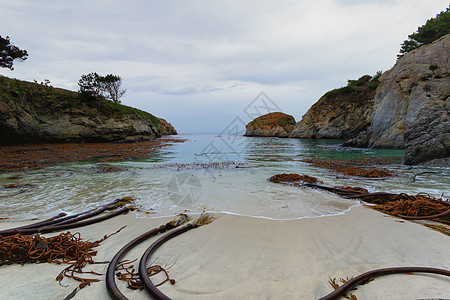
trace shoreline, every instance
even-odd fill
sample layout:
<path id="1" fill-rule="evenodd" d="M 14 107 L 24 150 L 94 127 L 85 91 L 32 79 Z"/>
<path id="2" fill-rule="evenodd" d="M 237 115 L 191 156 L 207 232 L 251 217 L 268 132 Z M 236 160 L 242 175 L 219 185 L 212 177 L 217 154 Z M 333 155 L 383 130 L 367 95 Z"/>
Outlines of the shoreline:
<path id="1" fill-rule="evenodd" d="M 404 266 L 426 266 L 446 269 L 450 264 L 450 241 L 447 236 L 416 223 L 399 220 L 363 206 L 356 206 L 345 214 L 327 217 L 280 221 L 223 214 L 217 214 L 214 222 L 183 234 L 164 244 L 150 259 L 153 263 L 162 265 L 176 281 L 175 285 L 165 284 L 159 287 L 162 292 L 175 299 L 224 299 L 235 298 L 258 299 L 318 299 L 334 290 L 328 283 L 329 278 L 351 277 L 376 268 Z M 42 264 L 9 265 L 0 267 L 0 288 L 6 298 L 63 299 L 80 283 L 70 279 L 64 279 L 62 283 L 68 287 L 61 287 L 54 278 L 66 266 L 46 263 Z M 381 277 L 351 292 L 360 299 L 379 299 L 444 298 L 450 294 L 450 279 L 444 276 L 417 274 L 413 276 L 393 275 Z M 168 218 L 136 218 L 135 212 L 92 225 L 75 229 L 70 232 L 80 232 L 84 240 L 96 240 L 127 225 L 120 233 L 112 236 L 100 244 L 95 261 L 109 261 L 121 247 L 135 237 L 172 219 Z M 109 299 L 103 276 L 97 276 L 101 281 L 79 290 L 74 299 Z M 116 281 L 122 292 L 131 299 L 147 299 L 146 291 L 134 291 L 127 289 L 121 281 Z M 130 252 L 124 259 L 139 258 L 145 250 L 157 237 L 144 242 Z M 84 271 L 94 270 L 104 274 L 107 264 L 85 266 Z M 17 222 L 1 222 L 0 229 L 17 226 Z"/>

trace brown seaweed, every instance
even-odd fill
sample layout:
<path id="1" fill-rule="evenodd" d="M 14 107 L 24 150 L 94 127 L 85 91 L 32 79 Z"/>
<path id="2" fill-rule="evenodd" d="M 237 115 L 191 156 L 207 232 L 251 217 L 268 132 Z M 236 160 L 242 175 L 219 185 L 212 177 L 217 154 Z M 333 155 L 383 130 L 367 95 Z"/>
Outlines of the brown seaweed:
<path id="1" fill-rule="evenodd" d="M 327 160 L 315 158 L 309 158 L 307 159 L 303 159 L 302 161 L 317 167 L 319 167 L 333 170 L 333 171 L 349 176 L 354 176 L 368 178 L 384 178 L 396 175 L 396 172 L 390 170 L 378 168 L 364 164 L 360 166 L 355 165 L 356 160 Z M 360 163 L 364 163 L 361 160 Z"/>

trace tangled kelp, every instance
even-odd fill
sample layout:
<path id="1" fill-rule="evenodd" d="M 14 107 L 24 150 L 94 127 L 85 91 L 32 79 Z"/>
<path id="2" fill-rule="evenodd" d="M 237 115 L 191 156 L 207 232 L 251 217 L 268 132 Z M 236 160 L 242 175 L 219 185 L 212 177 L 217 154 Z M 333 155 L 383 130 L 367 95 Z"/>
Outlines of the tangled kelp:
<path id="1" fill-rule="evenodd" d="M 111 235 L 106 235 L 101 239 L 94 242 L 83 241 L 79 233 L 71 234 L 70 232 L 64 233 L 48 238 L 41 236 L 42 233 L 58 231 L 60 230 L 79 227 L 103 221 L 133 209 L 133 206 L 125 206 L 133 203 L 133 198 L 129 197 L 124 197 L 95 209 L 75 215 L 69 216 L 63 213 L 43 221 L 20 227 L 0 231 L 0 266 L 6 264 L 42 263 L 47 262 L 49 263 L 68 264 L 55 279 L 61 282 L 65 276 L 82 282 L 66 299 L 70 299 L 76 294 L 77 290 L 83 288 L 93 282 L 101 281 L 96 278 L 88 278 L 80 277 L 80 274 L 103 275 L 93 271 L 84 272 L 83 269 L 86 265 L 94 263 L 93 258 L 97 253 L 92 249 L 97 246 Z M 93 217 L 98 215 L 107 210 L 116 210 L 112 213 L 95 218 Z M 123 227 L 113 234 L 117 233 L 125 227 Z"/>
<path id="2" fill-rule="evenodd" d="M 116 273 L 117 279 L 127 282 L 127 288 L 135 290 L 141 290 L 144 288 L 139 277 L 139 275 L 136 271 L 134 264 L 137 260 L 137 258 L 133 260 L 127 260 L 123 261 L 119 264 L 118 264 L 116 269 L 118 272 Z M 165 274 L 165 279 L 159 283 L 154 286 L 159 286 L 169 281 L 171 284 L 175 284 L 175 280 L 170 278 L 168 273 L 162 266 L 158 265 L 153 265 L 147 268 L 147 276 L 154 276 L 161 273 Z"/>
<path id="3" fill-rule="evenodd" d="M 397 195 L 396 195 L 390 200 L 374 206 L 373 208 L 380 211 L 391 215 L 400 216 L 404 218 L 413 217 L 424 217 L 428 219 L 433 216 L 439 215 L 443 217 L 446 215 L 441 215 L 450 209 L 450 202 L 445 201 L 441 198 L 437 198 L 425 193 L 420 193 L 416 195 L 410 195 L 402 193 Z"/>
<path id="4" fill-rule="evenodd" d="M 301 175 L 293 173 L 291 174 L 284 173 L 282 174 L 277 174 L 269 178 L 269 181 L 276 183 L 314 183 L 318 182 L 318 179 L 314 177 L 307 175 Z"/>
<path id="5" fill-rule="evenodd" d="M 105 236 L 102 240 L 91 242 L 82 240 L 80 233 L 73 233 L 67 232 L 51 237 L 44 237 L 38 234 L 33 236 L 18 233 L 10 236 L 0 236 L 0 265 L 34 263 L 44 263 L 69 264 L 55 279 L 61 283 L 64 277 L 72 278 L 81 282 L 78 288 L 82 288 L 93 282 L 101 281 L 99 279 L 91 278 L 82 278 L 76 274 L 86 274 L 103 275 L 92 271 L 86 272 L 82 270 L 86 265 L 94 263 L 93 257 L 97 252 L 93 250 L 101 242 L 110 236 Z"/>
<path id="6" fill-rule="evenodd" d="M 45 262 L 66 263 L 70 261 L 77 261 L 85 257 L 91 258 L 93 253 L 91 249 L 98 245 L 97 243 L 82 241 L 80 233 L 72 234 L 68 232 L 47 238 L 38 234 L 34 236 L 24 235 L 19 233 L 9 236 L 0 236 L 0 265 L 17 263 L 17 264 Z"/>
<path id="7" fill-rule="evenodd" d="M 392 176 L 396 175 L 396 172 L 390 170 L 384 169 L 376 168 L 365 163 L 368 162 L 361 160 L 327 160 L 315 158 L 310 158 L 304 159 L 302 161 L 317 167 L 329 169 L 347 176 L 354 176 L 368 178 L 383 178 Z M 360 163 L 364 165 L 358 166 L 357 164 Z"/>

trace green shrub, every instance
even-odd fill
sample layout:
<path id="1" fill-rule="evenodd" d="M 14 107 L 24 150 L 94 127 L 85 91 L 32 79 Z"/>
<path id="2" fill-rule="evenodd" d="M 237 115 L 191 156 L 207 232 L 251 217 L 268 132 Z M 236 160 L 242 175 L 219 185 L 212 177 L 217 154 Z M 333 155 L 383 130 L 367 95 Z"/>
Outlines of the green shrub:
<path id="1" fill-rule="evenodd" d="M 383 73 L 382 71 L 377 71 L 375 75 L 373 76 L 372 81 L 378 81 L 381 76 Z"/>
<path id="2" fill-rule="evenodd" d="M 368 87 L 370 90 L 374 90 L 378 87 L 379 83 L 372 83 L 368 85 Z"/>
<path id="3" fill-rule="evenodd" d="M 429 69 L 434 72 L 435 70 L 439 68 L 437 65 L 433 64 L 429 66 Z"/>
<path id="4" fill-rule="evenodd" d="M 365 75 L 361 77 L 358 79 L 358 81 L 367 82 L 371 80 L 372 80 L 372 76 L 370 75 Z"/>

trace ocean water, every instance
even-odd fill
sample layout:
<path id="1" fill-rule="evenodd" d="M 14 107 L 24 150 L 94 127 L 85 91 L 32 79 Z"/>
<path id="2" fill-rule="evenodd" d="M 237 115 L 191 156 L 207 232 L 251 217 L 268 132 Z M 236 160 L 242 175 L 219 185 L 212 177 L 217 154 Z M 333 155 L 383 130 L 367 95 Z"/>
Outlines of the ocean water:
<path id="1" fill-rule="evenodd" d="M 0 184 L 29 183 L 35 186 L 18 189 L 0 189 L 0 218 L 7 218 L 11 221 L 20 221 L 36 218 L 43 219 L 62 212 L 78 213 L 125 196 L 133 196 L 141 210 L 137 213 L 138 217 L 154 217 L 171 216 L 183 212 L 199 213 L 205 211 L 281 220 L 321 217 L 345 213 L 355 206 L 362 204 L 358 201 L 345 199 L 324 191 L 275 184 L 267 180 L 273 175 L 281 173 L 296 173 L 317 177 L 327 186 L 344 185 L 366 187 L 369 191 L 402 192 L 413 194 L 423 192 L 448 198 L 450 193 L 450 168 L 411 168 L 401 164 L 403 150 L 361 149 L 340 147 L 342 140 L 311 140 L 245 137 L 240 135 L 198 134 L 187 134 L 175 137 L 186 141 L 160 149 L 151 157 L 122 162 L 102 163 L 88 162 L 66 163 L 42 169 L 25 172 L 0 174 Z M 381 180 L 344 176 L 329 170 L 312 166 L 302 161 L 306 158 L 351 159 L 362 157 L 367 158 L 390 157 L 393 163 L 385 167 L 398 172 L 396 176 Z M 108 166 L 123 169 L 118 172 L 100 173 L 94 169 Z M 11 181 L 8 177 L 19 175 L 19 180 Z M 412 181 L 414 174 L 420 174 Z"/>

